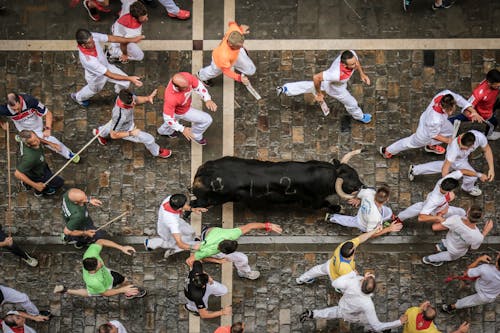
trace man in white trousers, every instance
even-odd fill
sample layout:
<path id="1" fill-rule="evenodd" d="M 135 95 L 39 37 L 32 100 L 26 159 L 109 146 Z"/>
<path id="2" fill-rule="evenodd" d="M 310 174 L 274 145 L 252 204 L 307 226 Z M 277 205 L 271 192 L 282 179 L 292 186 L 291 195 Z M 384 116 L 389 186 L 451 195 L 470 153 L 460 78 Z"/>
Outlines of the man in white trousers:
<path id="1" fill-rule="evenodd" d="M 416 203 L 407 208 L 399 213 L 397 219 L 403 221 L 418 216 L 418 222 L 422 222 L 433 223 L 432 229 L 436 231 L 441 230 L 441 223 L 447 218 L 451 216 L 456 215 L 463 217 L 467 215 L 464 209 L 458 207 L 450 206 L 449 202 L 453 201 L 455 197 L 454 191 L 459 185 L 459 180 L 463 175 L 462 171 L 457 170 L 438 180 L 434 188 L 427 196 L 425 201 Z"/>
<path id="2" fill-rule="evenodd" d="M 112 320 L 107 323 L 101 325 L 100 324 L 98 333 L 127 333 L 127 331 L 123 324 L 117 320 Z"/>
<path id="3" fill-rule="evenodd" d="M 445 143 L 448 144 L 451 142 L 453 133 L 453 125 L 448 121 L 448 117 L 454 113 L 457 105 L 462 109 L 474 111 L 472 104 L 461 96 L 449 90 L 443 90 L 433 97 L 432 100 L 420 117 L 418 126 L 416 132 L 410 136 L 399 140 L 392 144 L 386 147 L 380 147 L 379 151 L 384 158 L 390 158 L 399 153 L 406 150 L 424 147 L 425 151 L 437 154 L 444 154 L 446 149 L 439 144 Z"/>
<path id="4" fill-rule="evenodd" d="M 109 63 L 100 43 L 110 42 L 113 43 L 137 43 L 145 38 L 143 35 L 131 38 L 127 38 L 91 32 L 87 29 L 79 28 L 75 35 L 79 51 L 79 59 L 85 71 L 85 78 L 87 85 L 77 92 L 70 94 L 71 99 L 82 106 L 88 107 L 90 98 L 102 90 L 107 81 L 115 83 L 115 93 L 119 93 L 123 89 L 128 89 L 131 83 L 138 87 L 143 85 L 138 76 L 129 76 L 117 67 Z"/>
<path id="5" fill-rule="evenodd" d="M 321 103 L 324 102 L 324 98 L 323 91 L 343 104 L 349 114 L 355 119 L 363 123 L 367 123 L 371 122 L 372 116 L 369 114 L 364 114 L 356 100 L 347 89 L 347 83 L 355 71 L 359 71 L 361 80 L 368 85 L 370 85 L 370 79 L 364 72 L 356 52 L 352 50 L 346 50 L 341 53 L 333 62 L 329 69 L 322 72 L 318 73 L 313 76 L 313 81 L 303 81 L 288 83 L 281 86 L 277 87 L 278 96 L 283 93 L 287 96 L 295 96 L 301 94 L 310 93 L 315 95 L 315 100 Z"/>
<path id="6" fill-rule="evenodd" d="M 305 310 L 300 316 L 300 321 L 305 322 L 306 320 L 319 318 L 326 319 L 342 319 L 350 323 L 356 323 L 364 326 L 366 330 L 372 330 L 377 332 L 386 331 L 402 326 L 407 320 L 407 316 L 404 314 L 397 320 L 389 322 L 381 322 L 378 318 L 372 298 L 373 293 L 375 292 L 376 286 L 375 276 L 371 273 L 367 273 L 363 276 L 358 275 L 353 271 L 335 280 L 332 284 L 335 288 L 341 291 L 343 295 L 339 301 L 338 306 L 330 307 L 319 310 Z"/>
<path id="7" fill-rule="evenodd" d="M 206 319 L 216 318 L 225 315 L 231 315 L 232 311 L 231 306 L 224 307 L 218 311 L 208 311 L 208 300 L 211 295 L 219 297 L 227 294 L 228 290 L 226 286 L 212 279 L 207 273 L 203 271 L 203 267 L 201 261 L 193 261 L 192 268 L 188 276 L 188 282 L 184 290 L 185 297 L 187 298 L 187 304 L 185 304 L 185 309 L 194 315 Z"/>
<path id="8" fill-rule="evenodd" d="M 495 264 L 489 264 L 491 260 L 490 256 L 485 255 L 478 257 L 473 263 L 469 265 L 466 274 L 469 278 L 477 278 L 474 286 L 477 293 L 457 300 L 456 303 L 450 304 L 443 304 L 441 309 L 445 312 L 451 314 L 454 310 L 486 304 L 495 302 L 499 294 L 500 296 L 500 252 L 495 259 Z"/>
<path id="9" fill-rule="evenodd" d="M 29 314 L 33 316 L 37 316 L 44 320 L 48 320 L 51 315 L 51 312 L 46 310 L 44 311 L 39 311 L 37 307 L 32 303 L 27 294 L 21 292 L 12 288 L 10 288 L 4 285 L 0 284 L 0 305 L 9 304 L 14 304 L 21 307 Z"/>
<path id="10" fill-rule="evenodd" d="M 423 257 L 422 259 L 423 263 L 435 266 L 440 266 L 446 261 L 451 261 L 456 260 L 462 257 L 468 252 L 469 248 L 475 250 L 480 247 L 484 239 L 493 228 L 493 221 L 490 219 L 486 224 L 482 233 L 476 225 L 481 219 L 483 214 L 481 207 L 477 205 L 472 205 L 467 211 L 467 217 L 461 217 L 456 215 L 449 217 L 442 223 L 443 229 L 448 230 L 445 240 L 443 238 L 440 243 L 436 244 L 436 248 L 439 253 Z"/>
<path id="11" fill-rule="evenodd" d="M 217 111 L 217 106 L 211 99 L 209 92 L 199 79 L 187 72 L 181 72 L 174 75 L 165 89 L 164 96 L 163 114 L 164 124 L 157 130 L 159 135 L 165 135 L 171 137 L 178 137 L 177 131 L 182 133 L 188 140 L 193 140 L 201 145 L 207 145 L 207 140 L 202 136 L 212 122 L 212 117 L 207 113 L 191 107 L 193 91 L 202 97 L 206 107 L 213 112 Z M 192 128 L 180 124 L 178 120 L 184 120 L 192 123 Z"/>
<path id="12" fill-rule="evenodd" d="M 137 37 L 142 35 L 142 24 L 148 20 L 148 13 L 144 4 L 136 0 L 122 0 L 122 6 L 119 17 L 112 26 L 111 29 L 113 36 L 117 36 L 127 38 Z M 129 60 L 134 61 L 142 61 L 145 55 L 137 43 L 111 43 L 107 53 L 109 60 L 116 60 L 126 64 Z"/>
<path id="13" fill-rule="evenodd" d="M 360 244 L 366 241 L 382 231 L 382 226 L 378 226 L 372 231 L 364 233 L 357 237 L 342 243 L 336 247 L 331 258 L 323 264 L 317 265 L 307 271 L 297 278 L 296 279 L 296 283 L 300 285 L 305 283 L 309 284 L 314 282 L 318 276 L 329 276 L 332 285 L 335 280 L 344 275 L 356 270 L 355 253 Z"/>
<path id="14" fill-rule="evenodd" d="M 39 316 L 34 316 L 22 311 L 9 311 L 6 316 L 0 319 L 0 328 L 3 333 L 37 333 L 34 329 L 27 325 L 26 324 L 26 319 L 28 319 L 39 322 L 46 321 L 45 317 L 38 315 Z"/>
<path id="15" fill-rule="evenodd" d="M 248 85 L 249 81 L 247 76 L 255 75 L 256 68 L 243 45 L 245 39 L 245 35 L 249 34 L 249 26 L 245 25 L 239 25 L 232 20 L 229 24 L 229 28 L 218 47 L 213 50 L 212 55 L 212 61 L 210 65 L 203 68 L 198 72 L 198 77 L 208 86 L 212 85 L 211 79 L 223 74 L 238 82 Z M 232 69 L 232 66 L 242 74 L 235 73 Z"/>
<path id="16" fill-rule="evenodd" d="M 444 161 L 437 161 L 416 165 L 410 165 L 408 176 L 411 182 L 416 175 L 432 174 L 441 172 L 443 176 L 447 175 L 451 169 L 458 170 L 462 170 L 463 176 L 462 190 L 473 196 L 478 196 L 483 193 L 475 183 L 478 178 L 483 182 L 487 181 L 492 182 L 495 176 L 493 155 L 492 150 L 488 143 L 488 140 L 484 134 L 476 130 L 472 130 L 462 134 L 455 138 L 448 147 Z M 479 147 L 483 150 L 486 161 L 488 165 L 488 174 L 476 172 L 470 164 L 468 160 L 469 155 Z"/>
<path id="17" fill-rule="evenodd" d="M 148 102 L 152 104 L 158 90 L 154 90 L 149 96 L 136 96 L 127 89 L 121 91 L 116 100 L 115 105 L 112 111 L 112 118 L 110 122 L 93 130 L 93 134 L 98 135 L 98 141 L 102 146 L 107 144 L 106 138 L 110 136 L 113 139 L 122 139 L 138 143 L 143 143 L 153 156 L 163 158 L 168 158 L 171 154 L 171 150 L 164 148 L 160 148 L 152 135 L 138 129 L 134 123 L 134 106 Z"/>
<path id="18" fill-rule="evenodd" d="M 190 11 L 179 8 L 174 1 L 175 0 L 158 0 L 158 2 L 166 9 L 168 17 L 175 18 L 181 20 L 185 20 L 189 19 L 190 15 Z M 142 0 L 140 1 L 152 8 L 156 8 L 158 6 L 157 5 L 154 0 Z"/>
<path id="19" fill-rule="evenodd" d="M 19 132 L 23 130 L 31 130 L 39 137 L 60 146 L 58 151 L 49 145 L 47 147 L 63 156 L 64 158 L 69 159 L 73 157 L 74 153 L 60 141 L 52 135 L 53 115 L 44 104 L 31 95 L 25 94 L 19 94 L 12 92 L 7 95 L 7 103 L 0 106 L 0 115 L 10 118 Z M 0 126 L 5 130 L 7 129 L 6 124 L 0 121 Z M 81 158 L 77 156 L 72 161 L 77 164 Z M 21 141 L 16 135 L 16 141 Z M 45 126 L 43 120 L 45 118 Z"/>
<path id="20" fill-rule="evenodd" d="M 167 249 L 164 255 L 165 259 L 178 252 L 189 250 L 196 250 L 198 247 L 198 241 L 195 241 L 195 232 L 191 225 L 184 220 L 181 216 L 184 211 L 192 211 L 196 213 L 206 212 L 207 208 L 192 208 L 188 203 L 186 195 L 177 193 L 167 197 L 163 201 L 160 206 L 158 213 L 157 232 L 159 237 L 149 239 L 145 239 L 144 243 L 146 250 L 150 251 L 159 248 Z"/>
<path id="21" fill-rule="evenodd" d="M 401 223 L 393 222 L 393 213 L 391 209 L 384 204 L 389 201 L 390 191 L 388 185 L 382 185 L 377 190 L 370 188 L 361 189 L 358 193 L 356 198 L 351 199 L 347 202 L 356 207 L 360 206 L 356 216 L 351 216 L 339 214 L 333 214 L 327 213 L 324 220 L 344 226 L 357 228 L 363 232 L 371 231 L 380 226 L 384 226 L 384 222 L 391 221 L 390 225 L 383 228 L 381 232 L 373 235 L 374 238 L 390 232 L 396 232 L 401 230 L 403 226 Z"/>

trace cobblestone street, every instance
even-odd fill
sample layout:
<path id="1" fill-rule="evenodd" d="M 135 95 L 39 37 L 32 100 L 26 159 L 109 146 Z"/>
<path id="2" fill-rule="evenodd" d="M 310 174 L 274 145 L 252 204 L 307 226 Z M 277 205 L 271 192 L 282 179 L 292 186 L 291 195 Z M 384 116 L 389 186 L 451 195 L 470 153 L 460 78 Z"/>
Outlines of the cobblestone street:
<path id="1" fill-rule="evenodd" d="M 117 66 L 127 73 L 141 76 L 144 86 L 133 91 L 138 95 L 146 95 L 161 85 L 166 85 L 173 74 L 181 71 L 192 72 L 195 54 L 190 45 L 197 30 L 202 32 L 203 65 L 209 64 L 212 55 L 206 46 L 219 41 L 227 25 L 224 18 L 232 3 L 236 21 L 250 25 L 249 43 L 276 40 L 275 49 L 247 49 L 258 70 L 250 81 L 263 98 L 257 102 L 241 84 L 234 83 L 234 156 L 274 161 L 338 160 L 346 153 L 362 147 L 363 152 L 348 163 L 357 170 L 366 186 L 389 184 L 391 192 L 390 206 L 396 213 L 425 198 L 440 176 L 418 176 L 410 183 L 407 173 L 409 165 L 443 159 L 420 149 L 408 150 L 389 160 L 381 157 L 377 149 L 414 132 L 420 115 L 438 91 L 449 89 L 467 98 L 489 69 L 500 68 L 500 47 L 490 47 L 499 44 L 500 1 L 479 5 L 473 0 L 459 1 L 449 10 L 431 11 L 432 1 L 413 1 L 410 12 L 402 13 L 400 1 L 333 0 L 255 1 L 232 0 L 179 0 L 179 6 L 193 11 L 190 21 L 168 19 L 163 8 L 149 9 L 150 17 L 144 29 L 147 47 L 144 60 Z M 164 260 L 162 251 L 144 252 L 143 239 L 156 234 L 157 212 L 161 201 L 171 193 L 189 193 L 193 172 L 191 143 L 184 139 L 159 136 L 156 129 L 163 123 L 161 99 L 135 107 L 135 124 L 154 136 L 160 146 L 173 150 L 172 156 L 165 160 L 153 157 L 142 145 L 116 139 L 104 147 L 95 142 L 82 153 L 81 163 L 67 167 L 62 174 L 67 188 L 76 187 L 103 201 L 102 208 L 90 207 L 89 212 L 97 226 L 130 209 L 130 215 L 106 228 L 115 241 L 133 245 L 139 252 L 131 258 L 111 248 L 103 251 L 106 264 L 149 289 L 147 297 L 128 301 L 123 296 L 83 298 L 52 294 L 53 287 L 61 282 L 72 288 L 82 288 L 81 263 L 83 252 L 61 244 L 60 237 L 64 224 L 61 214 L 61 196 L 36 198 L 13 178 L 13 237 L 39 260 L 39 267 L 31 268 L 9 253 L 0 250 L 2 273 L 1 283 L 27 293 L 40 309 L 50 309 L 55 316 L 48 324 L 29 322 L 39 333 L 90 333 L 107 320 L 119 319 L 131 333 L 213 332 L 220 324 L 220 319 L 202 320 L 199 327 L 193 326 L 183 306 L 187 251 Z M 309 285 L 297 285 L 294 279 L 308 269 L 327 260 L 338 243 L 358 235 L 359 231 L 324 222 L 325 211 L 279 205 L 270 211 L 234 203 L 234 227 L 256 221 L 270 221 L 283 227 L 283 236 L 266 237 L 264 232 L 251 232 L 254 238 L 242 237 L 241 250 L 249 254 L 250 264 L 262 273 L 256 282 L 240 278 L 234 271 L 232 281 L 233 322 L 245 321 L 247 333 L 363 332 L 362 327 L 337 320 L 299 322 L 298 316 L 306 309 L 319 309 L 337 304 L 340 297 L 324 277 Z M 0 104 L 10 91 L 29 93 L 40 99 L 54 114 L 53 134 L 75 152 L 92 138 L 92 129 L 109 121 L 116 96 L 110 83 L 92 99 L 89 109 L 78 106 L 68 96 L 86 84 L 74 41 L 74 31 L 81 26 L 103 33 L 108 32 L 120 3 L 111 0 L 112 13 L 104 15 L 101 22 L 91 22 L 81 4 L 70 10 L 66 1 L 6 1 L 7 10 L 0 13 Z M 500 250 L 500 185 L 498 167 L 495 181 L 478 184 L 484 195 L 474 198 L 459 190 L 454 205 L 464 208 L 474 202 L 485 208 L 485 219 L 494 219 L 495 226 L 480 250 L 469 252 L 464 258 L 437 268 L 422 264 L 421 257 L 434 252 L 433 243 L 445 235 L 431 231 L 430 225 L 409 220 L 400 233 L 388 235 L 362 246 L 357 256 L 358 271 L 374 270 L 379 283 L 373 300 L 380 321 L 391 321 L 426 299 L 436 306 L 472 293 L 473 288 L 454 282 L 442 283 L 447 276 L 462 274 L 466 266 L 481 254 Z M 325 98 L 332 111 L 326 118 L 308 96 L 276 96 L 276 87 L 292 81 L 311 80 L 313 74 L 326 70 L 341 50 L 300 50 L 300 44 L 314 39 L 354 41 L 378 38 L 382 49 L 356 49 L 371 85 L 362 84 L 357 72 L 349 82 L 349 90 L 373 120 L 368 126 L 352 119 L 339 102 L 329 97 Z M 439 312 L 435 324 L 445 333 L 457 328 L 464 319 L 471 322 L 470 333 L 500 333 L 500 302 L 490 304 L 462 310 L 451 316 Z M 208 90 L 219 107 L 205 136 L 210 144 L 203 147 L 202 161 L 222 157 L 224 149 L 224 124 L 227 114 L 227 82 L 219 77 Z M 7 144 L 4 131 L 0 131 L 0 220 L 6 221 L 7 201 Z M 201 217 L 204 225 L 222 226 L 222 207 L 214 207 Z M 11 126 L 11 177 L 20 151 Z M 67 161 L 46 149 L 47 160 L 54 172 Z M 187 40 L 190 46 L 174 50 L 164 50 L 154 44 L 166 41 L 173 44 Z M 424 50 L 423 44 L 429 40 L 440 41 L 450 49 Z M 222 274 L 220 266 L 207 263 L 206 270 L 219 282 Z M 490 142 L 496 166 L 500 165 L 500 140 Z M 34 50 L 22 42 L 46 41 L 50 50 Z M 470 162 L 480 172 L 488 171 L 484 157 Z M 401 49 L 387 49 L 385 39 L 400 39 Z M 455 48 L 453 38 L 472 43 L 469 48 Z M 343 213 L 356 215 L 356 210 L 342 202 Z M 483 128 L 478 124 L 464 124 L 460 131 Z M 220 309 L 220 299 L 211 299 L 209 308 Z M 4 304 L 0 316 L 13 307 Z M 416 47 L 409 50 L 404 39 Z M 256 239 L 255 245 L 244 239 Z"/>

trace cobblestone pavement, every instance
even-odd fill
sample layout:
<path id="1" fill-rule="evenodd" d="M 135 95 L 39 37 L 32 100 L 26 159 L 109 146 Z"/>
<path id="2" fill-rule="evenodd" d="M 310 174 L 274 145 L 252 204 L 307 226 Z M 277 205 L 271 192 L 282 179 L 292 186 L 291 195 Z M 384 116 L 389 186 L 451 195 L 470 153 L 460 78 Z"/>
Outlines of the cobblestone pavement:
<path id="1" fill-rule="evenodd" d="M 391 160 L 384 160 L 377 153 L 377 148 L 414 132 L 419 116 L 437 91 L 448 88 L 467 97 L 486 71 L 500 64 L 500 50 L 435 50 L 435 66 L 424 67 L 422 51 L 358 51 L 361 61 L 372 82 L 371 86 L 363 85 L 355 73 L 350 89 L 366 111 L 375 117 L 371 124 L 363 125 L 352 120 L 338 102 L 326 98 L 333 112 L 325 119 L 317 106 L 308 104 L 303 97 L 277 97 L 273 88 L 286 82 L 308 79 L 315 73 L 328 68 L 339 51 L 250 51 L 258 71 L 251 81 L 264 99 L 256 103 L 241 85 L 235 85 L 235 156 L 273 160 L 330 160 L 356 148 L 364 148 L 363 154 L 350 160 L 367 185 L 389 183 L 392 191 L 391 206 L 396 212 L 423 198 L 437 180 L 437 176 L 418 177 L 411 184 L 407 178 L 408 164 L 438 159 L 420 150 L 408 151 Z M 110 249 L 104 256 L 108 266 L 117 269 L 149 288 L 150 294 L 142 300 L 127 301 L 121 297 L 85 299 L 55 296 L 50 293 L 56 283 L 63 282 L 72 287 L 82 286 L 80 270 L 81 253 L 62 246 L 40 247 L 26 246 L 40 261 L 40 267 L 29 269 L 10 254 L 0 252 L 3 271 L 1 282 L 27 292 L 40 308 L 50 307 L 57 316 L 48 324 L 33 325 L 40 332 L 95 332 L 95 327 L 109 318 L 118 318 L 133 332 L 187 332 L 187 314 L 180 305 L 186 270 L 183 253 L 165 261 L 161 253 L 139 253 L 131 258 Z M 251 25 L 253 39 L 283 38 L 399 38 L 498 37 L 499 31 L 496 22 L 500 9 L 500 2 L 489 2 L 487 6 L 478 6 L 474 0 L 463 0 L 447 11 L 432 12 L 429 8 L 431 1 L 414 1 L 410 13 L 401 14 L 400 2 L 388 1 L 261 0 L 257 1 L 236 1 L 236 19 Z M 155 134 L 161 122 L 161 100 L 136 108 L 136 125 L 157 137 L 159 144 L 173 150 L 173 156 L 167 160 L 154 159 L 141 145 L 118 140 L 105 147 L 93 144 L 85 152 L 79 165 L 69 167 L 62 173 L 68 187 L 77 186 L 105 202 L 102 208 L 89 208 L 96 224 L 102 224 L 127 208 L 133 208 L 132 216 L 107 228 L 112 235 L 147 236 L 155 233 L 158 204 L 169 193 L 188 190 L 190 178 L 190 144 L 183 139 L 166 139 Z M 320 308 L 338 303 L 338 296 L 324 278 L 309 286 L 295 286 L 294 279 L 306 269 L 327 259 L 336 244 L 331 244 L 317 253 L 305 247 L 285 252 L 271 252 L 263 247 L 241 246 L 250 252 L 250 262 L 263 273 L 257 282 L 233 278 L 233 321 L 245 320 L 248 332 L 359 332 L 360 328 L 335 321 L 300 324 L 296 317 L 306 308 Z M 75 151 L 90 139 L 92 129 L 108 120 L 115 96 L 110 84 L 94 99 L 88 109 L 81 108 L 69 100 L 68 93 L 84 85 L 83 72 L 74 52 L 0 52 L 0 97 L 12 90 L 34 94 L 54 112 L 54 134 Z M 453 283 L 445 287 L 441 282 L 447 275 L 460 274 L 473 256 L 435 269 L 421 264 L 421 256 L 432 251 L 430 245 L 411 245 L 367 247 L 360 252 L 358 263 L 362 269 L 374 269 L 381 280 L 375 300 L 380 320 L 394 320 L 411 305 L 416 305 L 427 298 L 437 305 L 470 292 Z M 76 28 L 82 26 L 103 32 L 107 32 L 113 19 L 111 14 L 100 23 L 90 23 L 80 5 L 75 10 L 67 10 L 67 1 L 22 1 L 12 2 L 0 18 L 0 39 L 72 39 Z M 348 239 L 358 231 L 322 222 L 325 212 L 277 207 L 271 212 L 234 205 L 234 225 L 267 220 L 284 225 L 284 235 L 340 235 Z M 15 236 L 58 236 L 63 229 L 59 196 L 38 199 L 16 187 L 13 194 Z M 142 76 L 145 87 L 135 90 L 139 94 L 147 94 L 177 71 L 191 71 L 191 51 L 170 52 L 148 51 L 144 61 L 121 66 L 125 72 Z M 465 318 L 473 323 L 471 333 L 482 332 L 491 333 L 500 331 L 500 307 L 498 303 L 460 312 L 454 317 L 439 316 L 437 322 L 442 330 L 454 328 Z M 145 33 L 149 39 L 191 39 L 191 23 L 167 19 L 160 8 L 152 12 Z M 223 24 L 223 1 L 205 1 L 205 39 L 220 39 Z M 475 200 L 486 208 L 486 217 L 500 221 L 498 179 L 491 183 L 479 185 L 485 194 Z M 216 112 L 213 126 L 205 133 L 210 143 L 204 149 L 203 160 L 221 157 L 222 112 Z M 410 222 L 400 234 L 414 237 L 414 241 L 435 236 L 428 226 Z M 203 224 L 221 225 L 221 212 L 218 206 L 203 216 Z M 219 77 L 210 92 L 222 111 L 222 81 Z M 47 151 L 49 163 L 55 171 L 66 161 Z M 201 326 L 202 332 L 213 332 L 219 320 L 204 320 Z M 459 191 L 456 204 L 463 207 L 472 202 L 472 198 Z M 6 154 L 0 154 L 0 178 L 6 179 Z M 498 166 L 500 142 L 490 142 Z M 6 200 L 0 198 L 0 220 L 5 220 Z M 221 271 L 214 265 L 208 265 L 208 271 L 218 279 Z M 10 145 L 14 163 L 17 145 L 12 137 Z M 482 159 L 472 162 L 480 171 L 486 168 Z M 0 151 L 7 150 L 3 133 L 0 137 Z M 191 1 L 180 0 L 182 7 L 191 9 Z M 204 65 L 209 62 L 211 52 L 204 52 Z M 1 193 L 7 193 L 6 181 L 1 181 Z M 495 227 L 491 235 L 500 236 L 499 228 Z M 345 207 L 346 213 L 356 213 L 350 207 Z M 359 20 L 349 5 L 360 15 Z M 210 307 L 219 309 L 215 301 Z"/>

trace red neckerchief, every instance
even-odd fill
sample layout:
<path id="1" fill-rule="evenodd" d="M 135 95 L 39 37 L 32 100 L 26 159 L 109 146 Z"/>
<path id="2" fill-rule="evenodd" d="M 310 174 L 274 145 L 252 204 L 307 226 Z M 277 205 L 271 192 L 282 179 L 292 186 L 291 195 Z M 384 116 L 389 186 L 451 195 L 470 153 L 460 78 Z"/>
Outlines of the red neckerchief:
<path id="1" fill-rule="evenodd" d="M 347 68 L 345 64 L 341 62 L 340 65 L 340 80 L 343 80 L 348 78 L 351 76 L 354 69 Z"/>
<path id="2" fill-rule="evenodd" d="M 134 107 L 131 105 L 127 105 L 122 102 L 118 97 L 116 103 L 118 106 L 119 107 L 123 109 L 131 109 Z"/>
<path id="3" fill-rule="evenodd" d="M 419 313 L 416 318 L 416 326 L 417 330 L 421 330 L 428 329 L 432 323 L 432 321 L 429 321 L 427 320 L 423 317 L 423 313 Z"/>
<path id="4" fill-rule="evenodd" d="M 440 103 L 444 95 L 440 95 L 434 99 L 434 103 L 433 108 L 436 112 L 443 114 L 445 113 L 443 108 L 442 107 Z"/>
<path id="5" fill-rule="evenodd" d="M 78 49 L 83 53 L 90 56 L 97 57 L 97 51 L 95 47 L 91 49 L 85 48 L 80 45 L 77 45 Z"/>
<path id="6" fill-rule="evenodd" d="M 445 198 L 446 202 L 450 202 L 451 198 L 451 196 L 450 192 L 448 192 L 445 194 Z"/>
<path id="7" fill-rule="evenodd" d="M 167 203 L 163 204 L 163 208 L 167 211 L 175 214 L 179 214 L 180 215 L 182 211 L 183 210 L 176 210 L 171 207 L 169 202 L 165 202 Z"/>
<path id="8" fill-rule="evenodd" d="M 136 29 L 140 27 L 141 27 L 141 23 L 129 13 L 125 15 L 124 15 L 118 19 L 118 23 L 119 23 L 124 26 L 131 29 Z"/>

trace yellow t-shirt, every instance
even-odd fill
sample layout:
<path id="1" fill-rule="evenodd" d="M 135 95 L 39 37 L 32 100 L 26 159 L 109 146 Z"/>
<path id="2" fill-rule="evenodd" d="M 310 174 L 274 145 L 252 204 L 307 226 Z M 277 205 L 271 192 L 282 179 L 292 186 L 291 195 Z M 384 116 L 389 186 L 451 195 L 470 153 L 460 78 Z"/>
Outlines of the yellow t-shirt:
<path id="1" fill-rule="evenodd" d="M 404 313 L 408 316 L 408 320 L 403 329 L 403 333 L 442 333 L 436 327 L 434 323 L 432 322 L 428 328 L 422 329 L 417 329 L 418 324 L 417 323 L 417 316 L 421 313 L 421 309 L 418 307 L 411 307 Z"/>
<path id="2" fill-rule="evenodd" d="M 330 261 L 330 277 L 333 281 L 343 275 L 347 274 L 354 270 L 355 270 L 355 263 L 354 258 L 350 260 L 343 258 L 340 254 L 340 250 L 343 245 L 348 241 L 342 243 L 334 250 L 333 255 Z M 354 243 L 355 247 L 359 246 L 360 240 L 359 242 L 359 237 L 349 240 Z"/>

